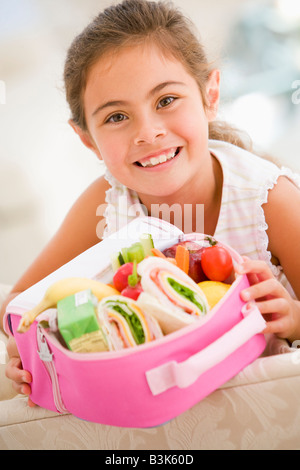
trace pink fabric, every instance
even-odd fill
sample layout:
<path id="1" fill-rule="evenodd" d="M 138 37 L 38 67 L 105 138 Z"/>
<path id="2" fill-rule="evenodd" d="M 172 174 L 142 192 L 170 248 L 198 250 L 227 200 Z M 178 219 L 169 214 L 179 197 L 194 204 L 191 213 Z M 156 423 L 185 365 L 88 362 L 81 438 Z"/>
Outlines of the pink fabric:
<path id="1" fill-rule="evenodd" d="M 82 419 L 109 425 L 127 427 L 152 427 L 165 423 L 190 408 L 233 377 L 262 353 L 266 345 L 264 336 L 260 333 L 264 328 L 264 321 L 254 316 L 255 327 L 251 338 L 241 345 L 239 327 L 236 335 L 230 336 L 230 341 L 236 341 L 234 352 L 230 353 L 222 349 L 227 340 L 223 341 L 223 335 L 229 332 L 243 321 L 246 304 L 240 299 L 240 291 L 249 285 L 247 276 L 239 276 L 220 302 L 206 315 L 193 324 L 164 337 L 147 344 L 120 351 L 83 354 L 73 353 L 62 346 L 56 338 L 43 331 L 47 343 L 43 343 L 43 363 L 38 352 L 36 321 L 24 335 L 16 333 L 20 317 L 25 310 L 27 301 L 41 295 L 55 276 L 61 277 L 67 273 L 75 273 L 87 270 L 87 261 L 90 260 L 89 271 L 100 272 L 99 259 L 106 263 L 102 255 L 111 251 L 110 239 L 100 243 L 31 288 L 8 306 L 5 318 L 7 333 L 11 327 L 16 340 L 24 368 L 30 371 L 33 377 L 31 398 L 36 404 L 53 411 L 67 411 Z M 217 364 L 201 373 L 202 365 L 197 363 L 198 353 L 222 338 Z M 148 376 L 156 369 L 171 362 L 176 365 L 168 369 L 167 388 L 157 391 Z M 203 240 L 204 234 L 180 234 L 178 238 Z M 135 236 L 146 231 L 143 222 L 133 221 L 134 226 L 139 227 L 135 232 Z M 231 253 L 235 262 L 240 262 L 240 256 L 228 246 L 224 245 Z M 146 220 L 153 227 L 157 221 L 150 219 Z M 125 246 L 122 236 L 117 242 Z M 249 322 L 253 318 L 249 314 Z"/>
<path id="2" fill-rule="evenodd" d="M 54 403 L 51 380 L 42 362 L 39 357 L 37 350 L 37 344 L 36 333 L 37 325 L 36 321 L 25 334 L 20 334 L 16 331 L 21 317 L 17 314 L 11 314 L 10 317 L 15 339 L 22 359 L 23 368 L 31 373 L 34 381 L 31 384 L 31 391 L 32 389 L 31 397 L 33 402 L 44 408 L 54 411 L 57 411 Z"/>
<path id="3" fill-rule="evenodd" d="M 86 420 L 110 425 L 128 427 L 147 427 L 156 426 L 168 421 L 191 407 L 231 378 L 261 354 L 265 347 L 264 335 L 258 334 L 214 367 L 202 374 L 193 384 L 185 388 L 173 387 L 158 395 L 153 395 L 146 379 L 146 372 L 172 359 L 179 363 L 187 359 L 212 343 L 243 319 L 242 309 L 244 305 L 238 293 L 249 284 L 246 275 L 239 280 L 219 307 L 213 310 L 203 322 L 199 319 L 199 324 L 187 327 L 152 343 L 117 352 L 90 354 L 76 354 L 66 350 L 46 334 L 47 341 L 53 354 L 62 400 L 67 410 L 76 416 Z M 35 323 L 26 334 L 14 333 L 25 368 L 31 372 L 34 378 L 31 397 L 34 402 L 50 410 L 56 410 L 53 400 L 51 382 L 44 366 L 37 352 Z M 11 315 L 14 332 L 20 319 L 18 315 Z"/>

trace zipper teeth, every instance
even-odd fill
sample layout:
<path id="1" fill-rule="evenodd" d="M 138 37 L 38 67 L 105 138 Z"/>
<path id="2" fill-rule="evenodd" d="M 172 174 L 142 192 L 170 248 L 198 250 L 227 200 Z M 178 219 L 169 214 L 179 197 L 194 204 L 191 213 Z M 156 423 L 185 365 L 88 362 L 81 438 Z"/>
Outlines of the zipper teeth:
<path id="1" fill-rule="evenodd" d="M 52 385 L 53 397 L 56 408 L 58 412 L 63 413 L 68 411 L 65 407 L 62 400 L 57 376 L 55 367 L 52 361 L 51 363 L 44 362 L 44 364 L 49 374 L 51 381 Z"/>
<path id="2" fill-rule="evenodd" d="M 68 411 L 65 407 L 61 397 L 58 379 L 54 363 L 52 361 L 49 365 L 51 379 L 52 379 L 53 394 L 54 398 L 55 405 L 59 412 L 63 413 Z"/>
<path id="3" fill-rule="evenodd" d="M 43 360 L 41 359 L 49 375 L 51 381 L 52 387 L 53 397 L 56 408 L 58 412 L 63 413 L 69 411 L 65 407 L 61 397 L 58 379 L 54 363 L 52 357 L 50 361 Z M 42 337 L 43 338 L 49 352 L 49 356 L 51 353 L 49 347 L 44 334 L 39 326 L 37 328 L 37 340 L 39 353 L 41 350 L 41 345 L 43 341 Z"/>

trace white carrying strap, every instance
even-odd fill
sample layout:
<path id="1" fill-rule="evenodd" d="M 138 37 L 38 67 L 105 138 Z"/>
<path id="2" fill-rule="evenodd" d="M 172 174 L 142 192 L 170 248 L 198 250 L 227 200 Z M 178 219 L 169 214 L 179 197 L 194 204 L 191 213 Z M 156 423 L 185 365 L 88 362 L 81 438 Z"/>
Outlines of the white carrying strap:
<path id="1" fill-rule="evenodd" d="M 153 395 L 158 395 L 175 386 L 181 388 L 185 388 L 191 385 L 205 372 L 218 364 L 257 334 L 262 332 L 266 328 L 266 323 L 257 307 L 254 303 L 248 303 L 242 309 L 242 313 L 244 317 L 240 322 L 209 346 L 180 363 L 173 361 L 166 363 L 146 372 L 146 376 L 148 384 Z"/>

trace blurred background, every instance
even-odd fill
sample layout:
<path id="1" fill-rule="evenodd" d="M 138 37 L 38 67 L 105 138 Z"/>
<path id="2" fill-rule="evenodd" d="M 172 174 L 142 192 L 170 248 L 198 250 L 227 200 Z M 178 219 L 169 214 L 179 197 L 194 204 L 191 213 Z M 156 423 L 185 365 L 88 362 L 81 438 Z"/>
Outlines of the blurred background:
<path id="1" fill-rule="evenodd" d="M 62 78 L 65 55 L 72 40 L 100 10 L 114 2 L 110 0 L 0 0 L 0 283 L 14 283 L 56 231 L 73 202 L 91 182 L 104 172 L 104 168 L 94 155 L 83 146 L 68 124 L 69 112 L 65 102 Z M 300 1 L 295 0 L 174 0 L 175 4 L 195 22 L 210 57 L 222 71 L 222 98 L 220 117 L 247 131 L 260 148 L 281 160 L 282 164 L 300 172 Z"/>

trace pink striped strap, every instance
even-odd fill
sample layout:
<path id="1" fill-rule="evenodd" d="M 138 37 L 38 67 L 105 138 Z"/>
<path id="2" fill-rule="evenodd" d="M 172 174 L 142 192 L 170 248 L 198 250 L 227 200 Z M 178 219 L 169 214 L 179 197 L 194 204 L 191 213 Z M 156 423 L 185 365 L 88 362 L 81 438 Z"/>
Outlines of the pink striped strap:
<path id="1" fill-rule="evenodd" d="M 158 395 L 175 386 L 181 388 L 185 388 L 191 385 L 205 372 L 218 364 L 257 334 L 262 332 L 266 328 L 266 323 L 256 305 L 252 303 L 248 303 L 241 309 L 244 317 L 240 322 L 209 346 L 180 363 L 173 361 L 166 363 L 146 372 L 146 376 L 148 384 L 153 395 Z"/>

